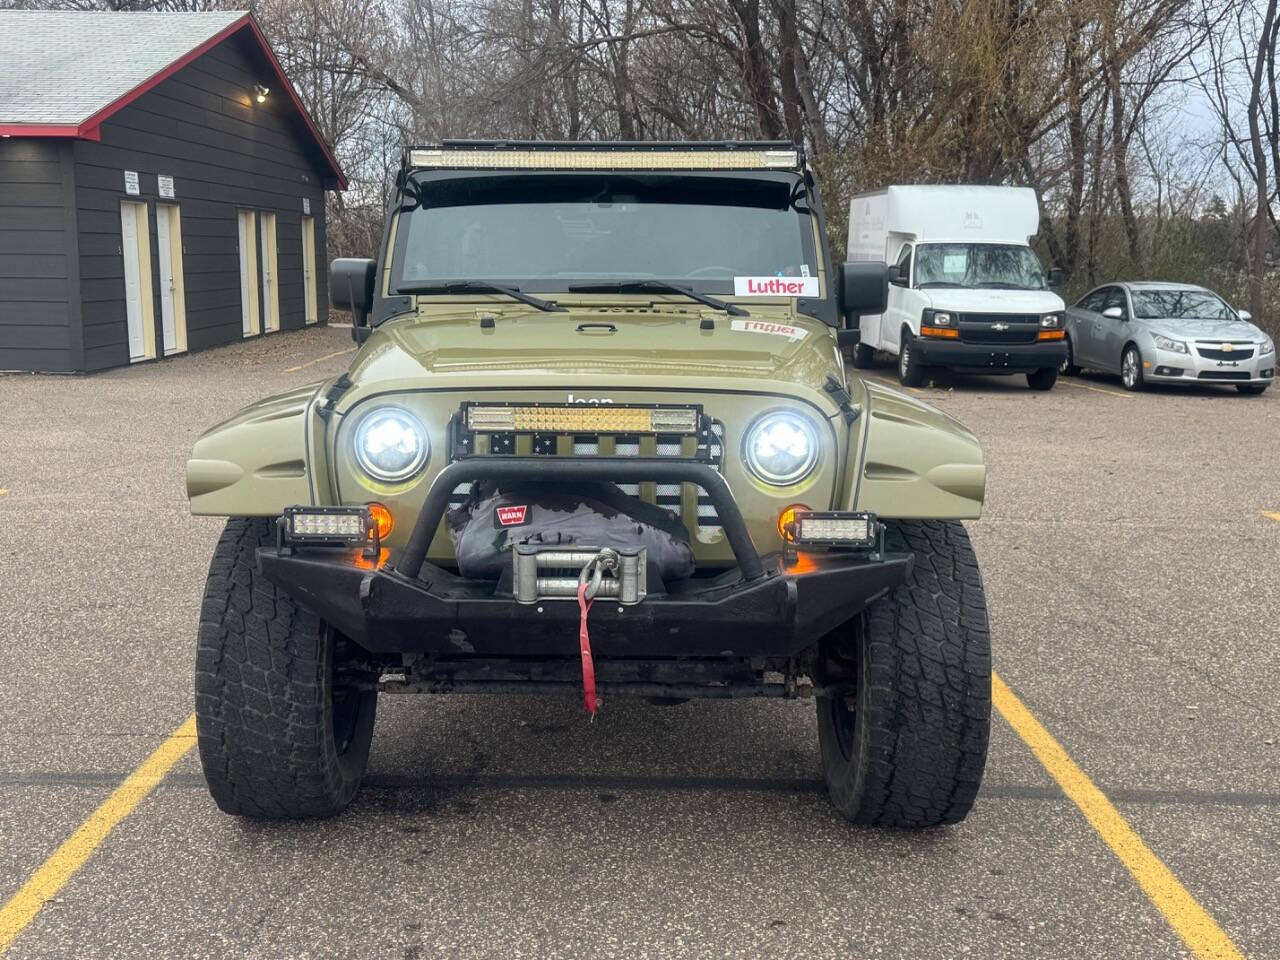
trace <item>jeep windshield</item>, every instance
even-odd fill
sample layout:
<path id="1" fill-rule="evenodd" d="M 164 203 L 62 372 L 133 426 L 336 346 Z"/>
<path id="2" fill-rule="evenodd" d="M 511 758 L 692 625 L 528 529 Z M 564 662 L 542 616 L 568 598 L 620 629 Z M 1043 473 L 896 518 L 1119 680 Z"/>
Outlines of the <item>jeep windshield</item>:
<path id="1" fill-rule="evenodd" d="M 982 243 L 918 244 L 915 253 L 915 285 L 920 288 L 937 287 L 955 287 L 989 289 L 1046 290 L 1047 286 L 1039 260 L 1031 249 L 1025 245 Z"/>
<path id="2" fill-rule="evenodd" d="M 524 292 L 571 292 L 570 288 L 638 292 L 642 280 L 654 292 L 662 292 L 657 281 L 706 294 L 734 294 L 734 277 L 800 277 L 818 274 L 813 227 L 804 202 L 795 202 L 798 180 L 794 175 L 581 174 L 456 175 L 419 181 L 408 204 L 401 210 L 392 265 L 392 288 L 406 293 L 472 279 L 501 283 Z"/>

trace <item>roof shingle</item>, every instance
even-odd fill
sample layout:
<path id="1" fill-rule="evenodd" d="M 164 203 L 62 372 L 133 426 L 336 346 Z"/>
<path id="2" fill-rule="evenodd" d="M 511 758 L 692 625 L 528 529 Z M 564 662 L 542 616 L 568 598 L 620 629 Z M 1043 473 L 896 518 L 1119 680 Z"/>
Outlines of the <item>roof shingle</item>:
<path id="1" fill-rule="evenodd" d="M 148 13 L 0 10 L 0 124 L 24 125 L 78 125 L 122 97 L 241 18 L 244 12 Z"/>

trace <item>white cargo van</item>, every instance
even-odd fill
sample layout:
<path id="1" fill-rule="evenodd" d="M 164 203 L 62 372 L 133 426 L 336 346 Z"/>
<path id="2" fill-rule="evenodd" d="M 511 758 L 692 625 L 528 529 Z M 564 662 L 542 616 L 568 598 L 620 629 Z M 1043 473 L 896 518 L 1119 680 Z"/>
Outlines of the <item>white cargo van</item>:
<path id="1" fill-rule="evenodd" d="M 847 258 L 852 261 L 884 261 L 891 265 L 887 313 L 861 317 L 855 366 L 870 367 L 877 349 L 898 357 L 898 379 L 907 386 L 923 384 L 932 366 L 993 374 L 1025 374 L 1032 389 L 1050 390 L 1065 357 L 1064 302 L 1048 288 L 1059 283 L 1061 271 L 1053 269 L 1047 278 L 1028 241 L 1038 230 L 1039 213 L 1036 195 L 1030 188 L 979 186 L 897 186 L 856 196 L 851 201 Z"/>

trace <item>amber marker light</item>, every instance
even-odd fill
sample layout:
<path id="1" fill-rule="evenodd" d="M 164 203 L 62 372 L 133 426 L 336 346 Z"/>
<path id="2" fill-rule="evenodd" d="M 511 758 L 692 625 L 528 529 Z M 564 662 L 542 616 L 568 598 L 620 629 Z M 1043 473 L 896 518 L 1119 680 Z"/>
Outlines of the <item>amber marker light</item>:
<path id="1" fill-rule="evenodd" d="M 921 335 L 926 337 L 949 338 L 959 338 L 959 331 L 954 328 L 933 327 L 929 326 L 922 326 L 921 331 Z"/>
<path id="2" fill-rule="evenodd" d="M 788 542 L 795 542 L 796 536 L 796 512 L 809 512 L 810 508 L 803 504 L 794 504 L 785 508 L 781 513 L 778 520 L 778 528 L 781 538 Z"/>
<path id="3" fill-rule="evenodd" d="M 1047 330 L 1041 329 L 1037 335 L 1037 339 L 1041 341 L 1052 340 L 1061 340 L 1065 338 L 1065 330 Z"/>
<path id="4" fill-rule="evenodd" d="M 376 526 L 378 540 L 385 540 L 393 530 L 393 519 L 391 513 L 387 507 L 379 503 L 374 502 L 367 505 L 370 516 Z"/>

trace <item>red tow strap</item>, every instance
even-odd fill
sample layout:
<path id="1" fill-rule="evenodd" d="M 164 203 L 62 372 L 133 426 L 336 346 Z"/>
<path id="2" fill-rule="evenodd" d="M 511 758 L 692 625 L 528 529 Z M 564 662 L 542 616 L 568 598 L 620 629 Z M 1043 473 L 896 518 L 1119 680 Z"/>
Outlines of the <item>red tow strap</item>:
<path id="1" fill-rule="evenodd" d="M 586 598 L 587 583 L 583 583 L 578 586 L 577 597 L 581 613 L 579 638 L 582 669 L 584 702 L 585 708 L 593 718 L 597 711 L 594 667 L 588 629 L 588 614 L 593 601 Z"/>

